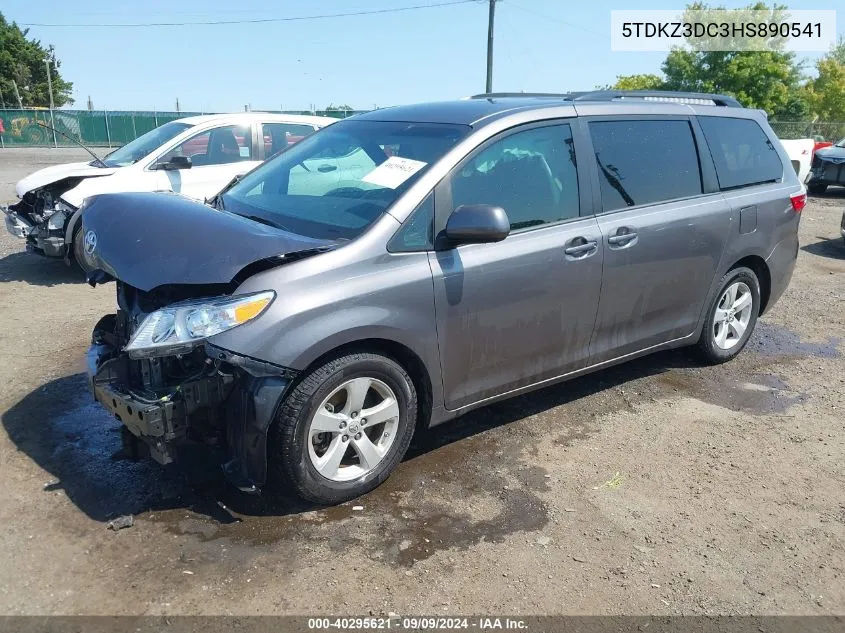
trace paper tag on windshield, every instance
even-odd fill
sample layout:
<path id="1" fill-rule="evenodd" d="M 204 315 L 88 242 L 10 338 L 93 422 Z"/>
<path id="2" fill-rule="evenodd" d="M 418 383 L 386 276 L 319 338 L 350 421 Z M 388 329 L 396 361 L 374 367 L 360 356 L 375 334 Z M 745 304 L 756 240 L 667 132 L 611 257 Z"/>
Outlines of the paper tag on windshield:
<path id="1" fill-rule="evenodd" d="M 361 181 L 393 189 L 397 188 L 418 171 L 427 165 L 427 163 L 400 157 L 392 156 L 363 177 Z"/>

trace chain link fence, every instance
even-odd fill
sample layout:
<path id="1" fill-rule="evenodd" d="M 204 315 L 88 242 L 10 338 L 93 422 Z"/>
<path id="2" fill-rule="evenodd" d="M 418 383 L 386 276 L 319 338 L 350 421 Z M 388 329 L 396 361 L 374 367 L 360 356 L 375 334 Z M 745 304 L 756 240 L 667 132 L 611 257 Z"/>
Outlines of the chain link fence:
<path id="1" fill-rule="evenodd" d="M 75 144 L 68 137 L 89 146 L 118 147 L 167 122 L 191 116 L 210 113 L 189 112 L 56 110 L 42 109 L 0 109 L 0 147 L 29 146 L 70 146 Z M 342 118 L 353 115 L 357 111 L 288 111 L 287 114 L 321 115 Z M 56 132 L 49 128 L 44 125 L 55 128 Z"/>
<path id="2" fill-rule="evenodd" d="M 816 122 L 804 121 L 800 122 L 782 121 L 770 121 L 771 126 L 780 139 L 789 139 L 812 138 L 818 141 L 824 141 L 837 142 L 845 137 L 845 122 Z"/>

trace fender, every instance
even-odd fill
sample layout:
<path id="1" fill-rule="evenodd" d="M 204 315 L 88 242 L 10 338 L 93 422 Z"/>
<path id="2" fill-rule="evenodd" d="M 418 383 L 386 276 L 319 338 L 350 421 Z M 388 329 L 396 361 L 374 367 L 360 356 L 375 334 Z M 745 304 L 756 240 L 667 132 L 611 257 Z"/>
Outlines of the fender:
<path id="1" fill-rule="evenodd" d="M 67 264 L 71 264 L 73 246 L 72 243 L 74 232 L 77 226 L 80 225 L 82 213 L 84 209 L 84 205 L 75 211 L 66 225 L 65 234 L 65 243 L 67 247 L 65 250 L 65 255 L 64 259 Z"/>

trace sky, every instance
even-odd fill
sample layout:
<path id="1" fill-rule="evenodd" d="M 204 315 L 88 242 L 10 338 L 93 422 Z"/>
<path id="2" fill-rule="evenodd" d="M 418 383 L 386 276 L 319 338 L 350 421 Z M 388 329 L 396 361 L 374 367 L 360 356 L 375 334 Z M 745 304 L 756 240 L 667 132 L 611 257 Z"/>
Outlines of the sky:
<path id="1" fill-rule="evenodd" d="M 141 27 L 89 26 L 81 27 L 31 26 L 29 35 L 56 47 L 63 77 L 74 83 L 75 107 L 84 108 L 90 95 L 96 109 L 173 110 L 178 97 L 182 111 L 230 111 L 271 109 L 300 110 L 345 104 L 357 109 L 456 98 L 485 91 L 488 2 L 482 1 L 392 13 L 294 21 L 245 24 Z M 500 0 L 496 6 L 493 89 L 497 91 L 533 91 L 556 92 L 590 89 L 612 83 L 619 74 L 658 72 L 665 52 L 610 52 L 610 9 L 681 9 L 685 3 L 664 1 Z M 432 4 L 445 0 L 311 0 L 307 2 L 243 0 L 146 0 L 142 2 L 113 0 L 4 0 L 2 10 L 7 20 L 23 24 L 97 24 L 247 20 L 297 17 Z M 842 0 L 795 0 L 786 3 L 792 9 L 836 9 Z M 733 9 L 747 5 L 751 0 L 723 0 L 717 3 Z M 845 11 L 837 24 L 839 34 L 845 33 Z M 818 54 L 800 54 L 808 59 L 808 72 Z"/>

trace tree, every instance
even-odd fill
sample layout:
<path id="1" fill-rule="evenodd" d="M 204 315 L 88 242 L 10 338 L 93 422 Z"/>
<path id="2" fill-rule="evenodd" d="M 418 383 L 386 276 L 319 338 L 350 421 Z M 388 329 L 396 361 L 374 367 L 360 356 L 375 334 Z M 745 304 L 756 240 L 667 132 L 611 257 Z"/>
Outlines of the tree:
<path id="1" fill-rule="evenodd" d="M 771 117 L 787 119 L 806 118 L 810 111 L 805 91 L 801 90 L 802 70 L 793 53 L 765 48 L 765 41 L 761 39 L 751 43 L 757 50 L 740 50 L 740 42 L 728 39 L 687 43 L 696 47 L 676 48 L 669 52 L 661 67 L 665 80 L 653 74 L 619 76 L 614 87 L 622 89 L 659 89 L 683 91 L 721 93 L 732 95 L 747 107 L 764 109 Z M 750 11 L 766 11 L 769 17 L 767 21 L 776 22 L 786 19 L 785 7 L 776 5 L 769 7 L 760 1 L 741 10 L 747 21 L 759 21 Z M 691 22 L 705 22 L 711 18 L 698 13 L 712 8 L 702 2 L 694 2 L 686 7 L 684 19 Z M 729 50 L 712 50 L 723 47 Z"/>
<path id="2" fill-rule="evenodd" d="M 666 77 L 665 89 L 705 92 L 727 93 L 734 96 L 747 107 L 763 109 L 774 118 L 806 114 L 808 106 L 799 92 L 802 77 L 801 66 L 797 62 L 793 53 L 774 50 L 694 50 L 676 48 L 669 53 L 661 67 Z M 785 8 L 776 5 L 770 8 L 761 2 L 747 7 L 742 11 L 765 11 L 769 13 L 769 21 L 777 22 L 783 19 Z M 695 3 L 688 6 L 688 13 L 709 9 L 707 5 Z M 721 41 L 721 45 L 731 46 L 731 41 Z"/>
<path id="3" fill-rule="evenodd" d="M 347 105 L 338 105 L 330 104 L 326 107 L 325 112 L 346 112 L 354 110 L 351 106 Z"/>
<path id="4" fill-rule="evenodd" d="M 663 78 L 654 74 L 635 74 L 631 75 L 623 75 L 617 76 L 617 80 L 611 88 L 621 90 L 658 90 L 663 88 L 665 83 Z"/>
<path id="5" fill-rule="evenodd" d="M 845 38 L 840 38 L 838 44 L 826 55 L 817 62 L 816 66 L 818 77 L 809 81 L 805 88 L 806 97 L 811 106 L 813 114 L 823 121 L 845 121 Z"/>
<path id="6" fill-rule="evenodd" d="M 61 63 L 57 58 L 53 46 L 44 47 L 38 40 L 27 39 L 28 29 L 21 30 L 15 22 L 9 23 L 0 12 L 0 90 L 7 105 L 17 105 L 12 81 L 16 82 L 19 93 L 24 106 L 49 107 L 49 96 L 46 61 L 49 63 L 53 89 L 54 103 L 57 107 L 72 103 L 72 83 L 65 80 L 58 74 Z"/>

